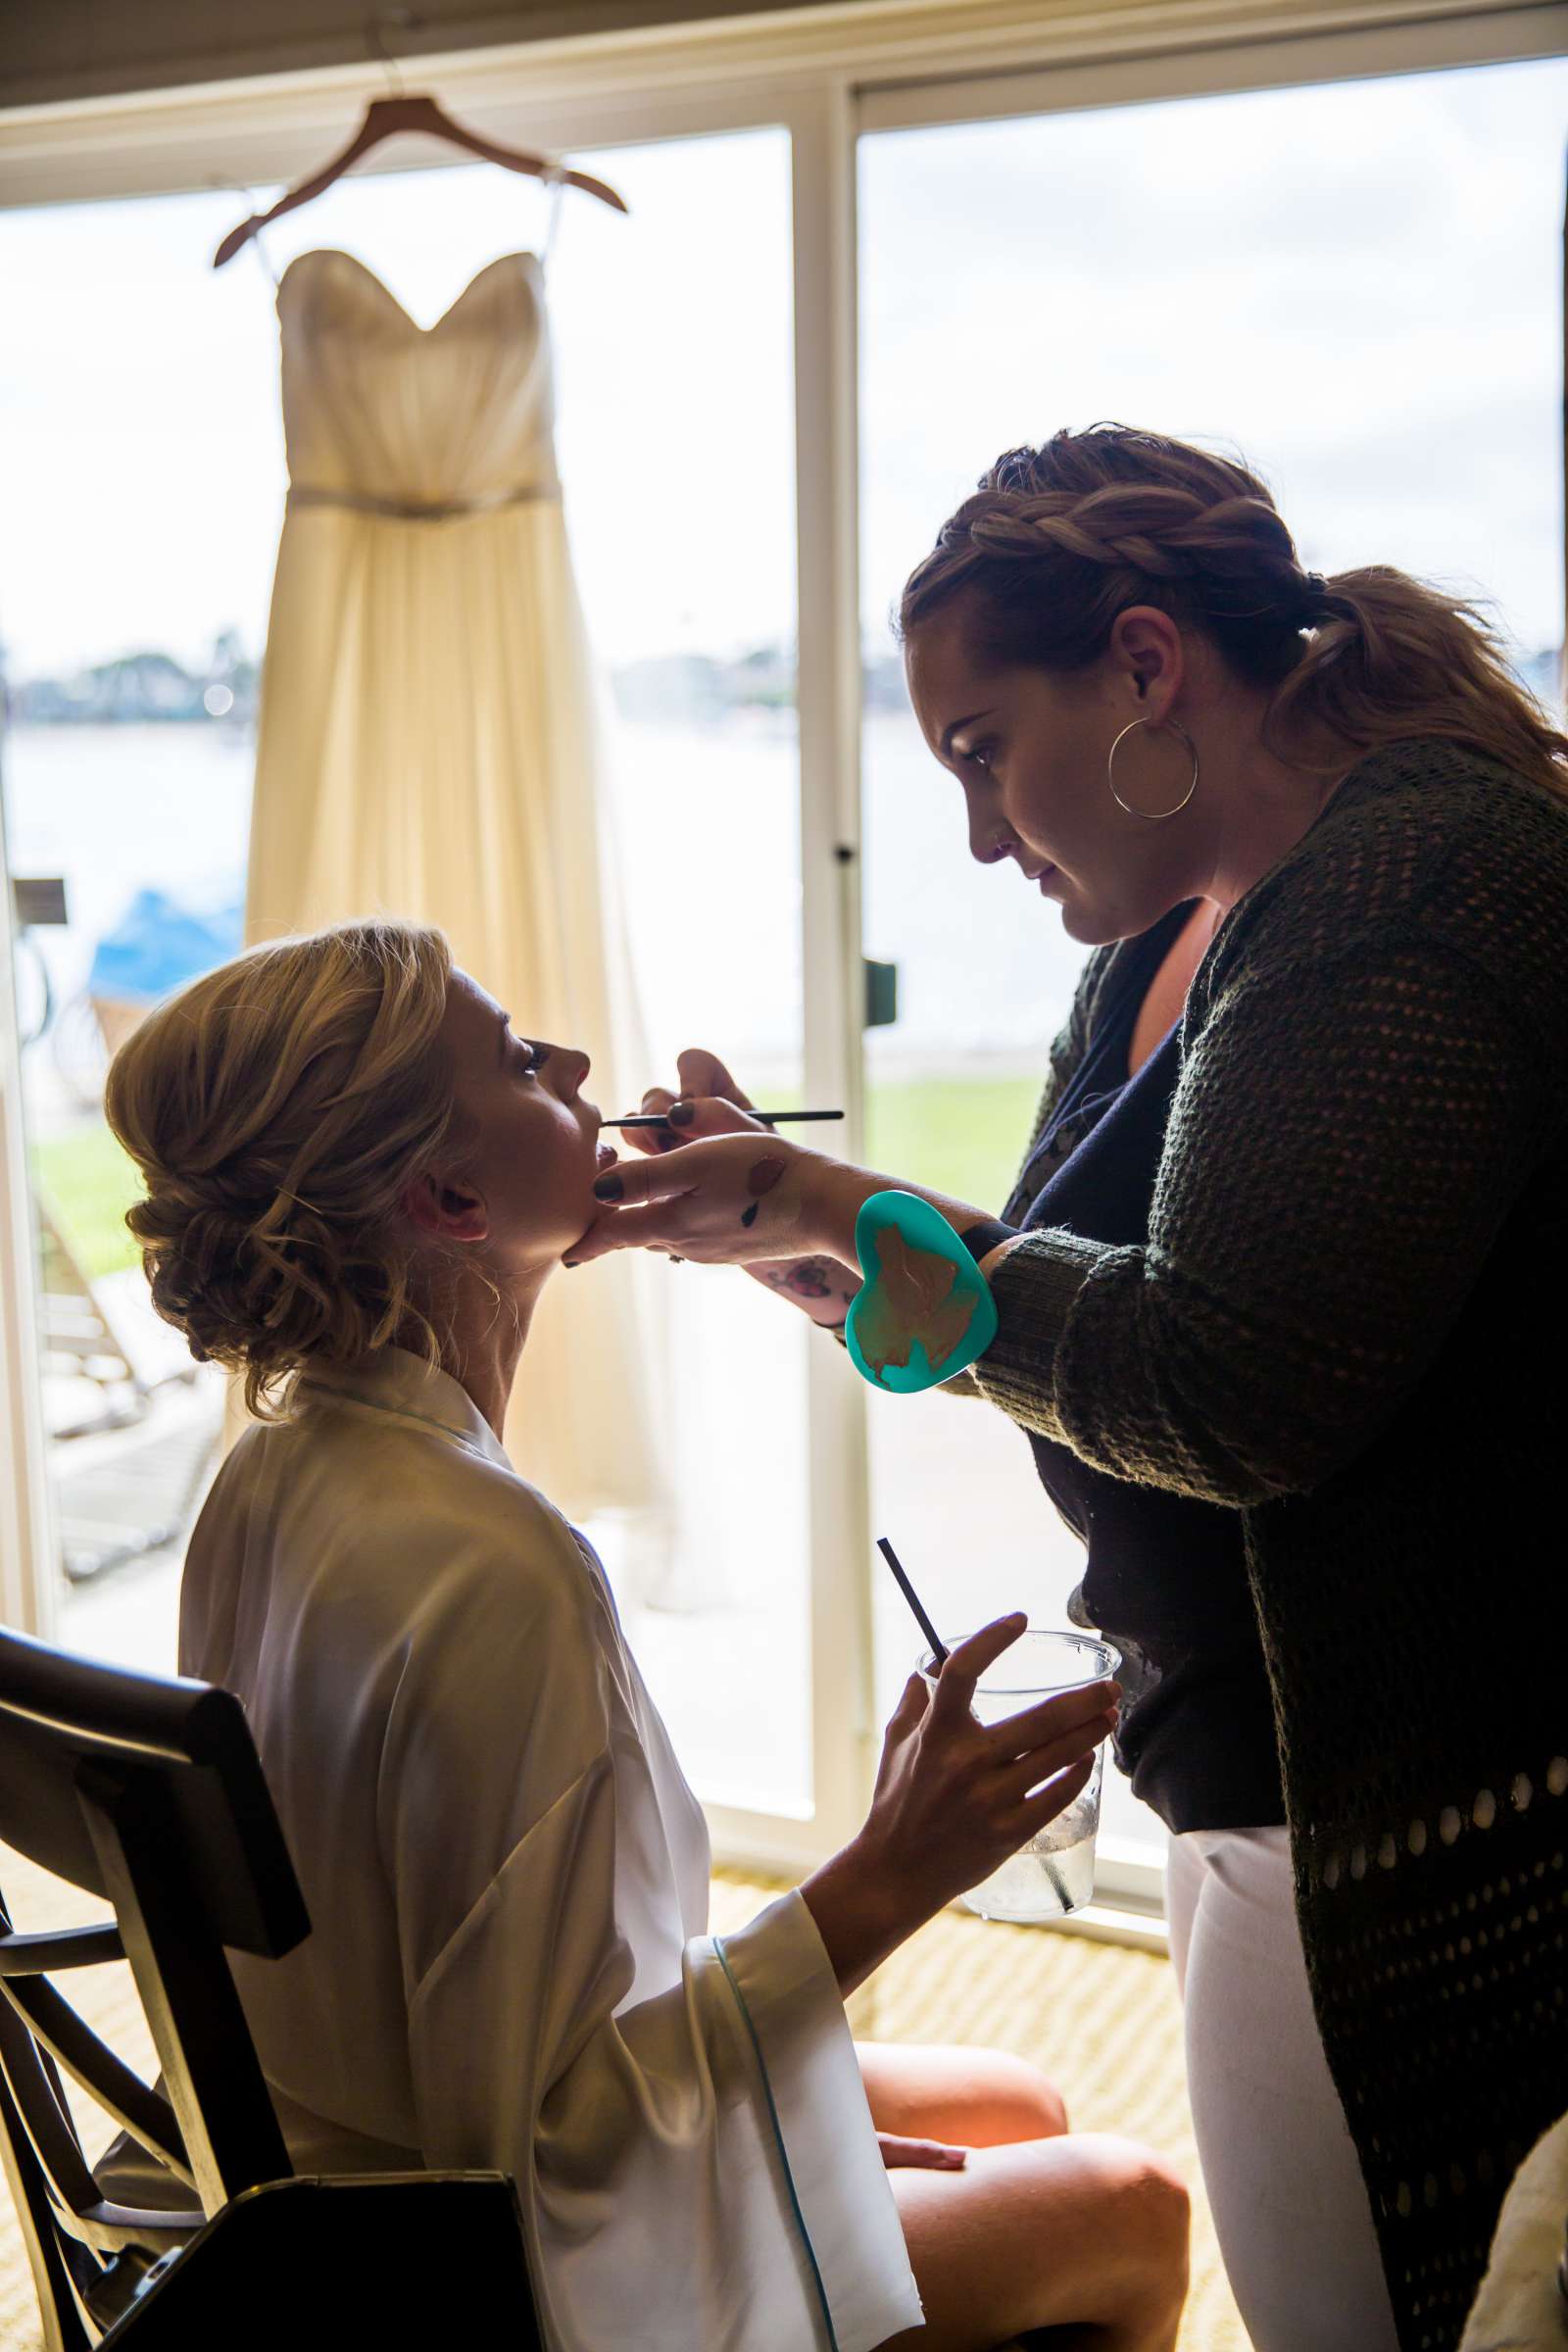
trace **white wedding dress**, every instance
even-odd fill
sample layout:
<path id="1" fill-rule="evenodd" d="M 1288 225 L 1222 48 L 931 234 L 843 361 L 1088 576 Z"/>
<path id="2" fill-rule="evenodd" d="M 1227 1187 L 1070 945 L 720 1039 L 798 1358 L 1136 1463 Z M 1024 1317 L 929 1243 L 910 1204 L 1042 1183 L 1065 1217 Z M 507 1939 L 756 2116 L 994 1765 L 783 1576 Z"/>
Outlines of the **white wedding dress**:
<path id="1" fill-rule="evenodd" d="M 532 255 L 504 256 L 483 269 L 431 330 L 420 330 L 376 277 L 348 253 L 318 250 L 293 261 L 279 286 L 283 410 L 291 487 L 277 564 L 260 717 L 247 909 L 251 942 L 374 913 L 439 923 L 461 963 L 510 1009 L 519 1032 L 585 1047 L 595 1062 L 589 1092 L 609 1117 L 635 1104 L 649 1067 L 625 956 L 588 650 L 570 563 L 553 447 L 553 384 L 541 268 Z M 638 1270 L 614 1260 L 577 1277 L 570 1300 L 547 1294 L 529 1336 L 507 1434 L 514 1460 L 575 1516 L 661 1502 L 651 1319 L 640 1310 Z"/>

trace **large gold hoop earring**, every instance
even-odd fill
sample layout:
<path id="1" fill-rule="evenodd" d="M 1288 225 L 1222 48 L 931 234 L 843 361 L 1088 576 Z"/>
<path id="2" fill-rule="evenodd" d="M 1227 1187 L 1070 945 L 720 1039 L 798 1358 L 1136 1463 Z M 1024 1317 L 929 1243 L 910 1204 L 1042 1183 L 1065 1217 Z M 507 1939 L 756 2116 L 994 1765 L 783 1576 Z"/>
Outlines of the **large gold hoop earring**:
<path id="1" fill-rule="evenodd" d="M 1106 766 L 1107 782 L 1112 798 L 1125 812 L 1148 821 L 1164 821 L 1185 809 L 1195 795 L 1199 779 L 1199 756 L 1192 738 L 1180 723 L 1169 719 L 1162 722 L 1185 745 L 1192 761 L 1191 779 L 1185 797 L 1172 808 L 1164 811 L 1149 812 L 1134 808 L 1124 801 L 1116 788 L 1114 780 L 1114 759 L 1120 744 L 1135 729 L 1150 723 L 1146 716 L 1130 721 L 1117 735 L 1108 750 Z"/>

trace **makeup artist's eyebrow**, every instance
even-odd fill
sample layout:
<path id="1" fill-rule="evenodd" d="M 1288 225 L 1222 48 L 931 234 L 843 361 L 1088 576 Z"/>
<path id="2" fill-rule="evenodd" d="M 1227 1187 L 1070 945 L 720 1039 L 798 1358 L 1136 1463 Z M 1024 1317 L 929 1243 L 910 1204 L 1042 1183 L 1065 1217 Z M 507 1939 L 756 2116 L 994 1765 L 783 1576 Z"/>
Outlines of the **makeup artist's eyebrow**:
<path id="1" fill-rule="evenodd" d="M 958 730 L 972 724 L 978 719 L 992 714 L 989 708 L 953 720 L 944 731 L 940 743 L 940 756 L 945 759 L 950 755 L 952 747 L 952 738 Z"/>

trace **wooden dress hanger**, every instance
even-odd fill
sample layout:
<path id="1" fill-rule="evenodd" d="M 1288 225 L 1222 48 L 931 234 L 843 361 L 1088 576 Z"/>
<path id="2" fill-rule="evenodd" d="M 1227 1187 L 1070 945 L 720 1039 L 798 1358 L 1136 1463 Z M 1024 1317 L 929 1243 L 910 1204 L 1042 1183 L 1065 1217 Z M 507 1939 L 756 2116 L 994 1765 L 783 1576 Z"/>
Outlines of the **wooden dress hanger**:
<path id="1" fill-rule="evenodd" d="M 411 132 L 435 137 L 484 161 L 564 186 L 577 187 L 624 215 L 629 208 L 615 190 L 601 180 L 535 153 L 504 147 L 470 130 L 446 114 L 432 94 L 405 94 L 371 100 L 358 129 L 347 147 L 313 176 L 286 193 L 264 215 L 253 215 L 226 235 L 215 253 L 213 267 L 220 270 L 265 227 L 322 194 L 367 154 L 389 137 Z"/>

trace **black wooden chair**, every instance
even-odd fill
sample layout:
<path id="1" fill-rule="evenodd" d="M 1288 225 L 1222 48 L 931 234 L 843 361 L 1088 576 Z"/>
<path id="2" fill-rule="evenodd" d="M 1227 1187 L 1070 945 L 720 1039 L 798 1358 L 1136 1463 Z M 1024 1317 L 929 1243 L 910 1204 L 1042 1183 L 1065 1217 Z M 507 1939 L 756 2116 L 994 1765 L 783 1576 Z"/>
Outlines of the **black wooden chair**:
<path id="1" fill-rule="evenodd" d="M 50 1873 L 107 1900 L 115 1916 L 89 1928 L 18 1935 L 0 1896 L 0 2147 L 37 2287 L 48 2352 L 89 2352 L 92 2346 L 300 2348 L 496 2341 L 528 2352 L 539 2343 L 514 2187 L 499 2173 L 297 2179 L 292 2171 L 223 1950 L 279 1958 L 310 1934 L 309 1919 L 243 1713 L 232 1694 L 201 1683 L 124 1673 L 0 1631 L 0 1838 Z M 88 2027 L 49 1980 L 55 1972 L 127 1959 L 157 2048 L 164 2090 L 145 2084 Z M 106 2198 L 86 2162 L 62 2086 L 63 2068 L 169 2175 L 167 2205 L 130 2208 Z"/>

